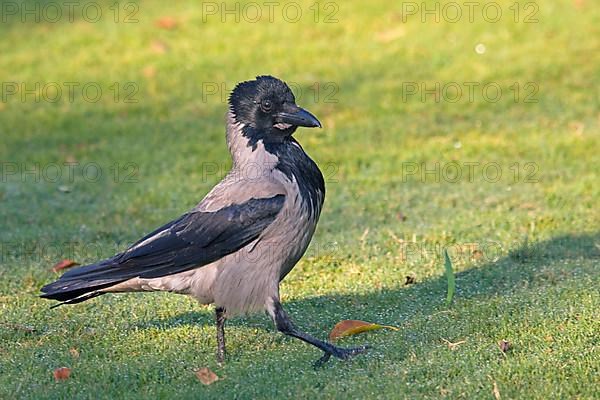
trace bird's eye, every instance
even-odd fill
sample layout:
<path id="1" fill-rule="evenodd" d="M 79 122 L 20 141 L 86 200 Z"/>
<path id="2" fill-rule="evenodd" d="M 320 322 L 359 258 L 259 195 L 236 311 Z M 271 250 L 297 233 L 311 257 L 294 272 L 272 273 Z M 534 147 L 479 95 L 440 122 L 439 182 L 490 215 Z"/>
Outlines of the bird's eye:
<path id="1" fill-rule="evenodd" d="M 272 102 L 269 100 L 263 100 L 261 103 L 261 109 L 265 112 L 267 112 L 271 111 L 272 107 Z"/>

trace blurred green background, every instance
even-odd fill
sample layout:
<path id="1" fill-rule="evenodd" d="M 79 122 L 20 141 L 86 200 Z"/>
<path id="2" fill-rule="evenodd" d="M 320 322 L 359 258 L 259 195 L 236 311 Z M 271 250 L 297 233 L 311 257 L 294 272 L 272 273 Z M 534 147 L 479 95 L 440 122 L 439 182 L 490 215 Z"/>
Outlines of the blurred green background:
<path id="1" fill-rule="evenodd" d="M 317 398 L 598 398 L 599 338 L 600 184 L 600 10 L 593 0 L 560 0 L 549 2 L 393 2 L 385 1 L 203 2 L 174 0 L 169 2 L 5 1 L 0 2 L 0 245 L 0 398 Z M 77 306 L 48 310 L 50 303 L 36 298 L 40 287 L 58 276 L 49 269 L 60 259 L 71 258 L 81 263 L 112 255 L 150 230 L 194 206 L 228 170 L 230 161 L 223 138 L 227 95 L 237 82 L 270 73 L 290 83 L 300 104 L 320 118 L 323 131 L 298 130 L 296 137 L 325 173 L 328 195 L 317 233 L 306 256 L 282 285 L 282 297 L 299 326 L 323 338 L 340 319 L 358 319 L 398 326 L 400 331 L 378 331 L 341 340 L 342 345 L 372 344 L 371 352 L 345 363 L 335 361 L 316 371 L 309 365 L 319 356 L 314 349 L 278 334 L 264 316 L 239 317 L 228 324 L 229 361 L 222 367 L 215 365 L 212 311 L 184 297 L 165 294 L 108 295 Z M 457 292 L 452 306 L 444 305 L 446 289 L 442 251 L 449 248 L 457 275 Z M 206 365 L 223 379 L 207 387 L 198 382 L 192 371 Z M 51 372 L 62 365 L 73 369 L 70 380 L 55 383 Z M 510 340 L 511 350 L 502 354 L 496 342 Z"/>

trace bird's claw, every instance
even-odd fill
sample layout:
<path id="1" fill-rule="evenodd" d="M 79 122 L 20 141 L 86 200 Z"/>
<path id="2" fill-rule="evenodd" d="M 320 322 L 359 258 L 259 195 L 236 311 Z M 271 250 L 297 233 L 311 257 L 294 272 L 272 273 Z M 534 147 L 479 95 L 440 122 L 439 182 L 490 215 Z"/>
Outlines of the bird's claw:
<path id="1" fill-rule="evenodd" d="M 332 346 L 332 349 L 329 351 L 325 351 L 322 357 L 315 362 L 314 365 L 315 369 L 322 367 L 329 359 L 333 356 L 342 360 L 346 360 L 356 355 L 363 353 L 370 348 L 368 345 L 352 348 L 343 348 Z"/>

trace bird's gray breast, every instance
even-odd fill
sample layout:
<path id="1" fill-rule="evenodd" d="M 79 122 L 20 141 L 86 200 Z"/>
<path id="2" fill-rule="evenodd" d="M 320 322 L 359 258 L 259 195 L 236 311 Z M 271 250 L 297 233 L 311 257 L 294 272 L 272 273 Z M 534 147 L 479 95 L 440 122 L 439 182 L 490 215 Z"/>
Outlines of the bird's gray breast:
<path id="1" fill-rule="evenodd" d="M 273 171 L 273 177 L 283 184 L 286 192 L 286 200 L 282 210 L 272 225 L 273 231 L 265 235 L 265 240 L 273 240 L 273 248 L 281 252 L 280 265 L 280 279 L 284 278 L 291 270 L 305 252 L 313 236 L 320 214 L 324 200 L 325 190 L 323 177 L 317 166 L 292 138 L 286 145 L 270 148 L 267 144 L 266 149 L 277 157 L 277 163 Z"/>

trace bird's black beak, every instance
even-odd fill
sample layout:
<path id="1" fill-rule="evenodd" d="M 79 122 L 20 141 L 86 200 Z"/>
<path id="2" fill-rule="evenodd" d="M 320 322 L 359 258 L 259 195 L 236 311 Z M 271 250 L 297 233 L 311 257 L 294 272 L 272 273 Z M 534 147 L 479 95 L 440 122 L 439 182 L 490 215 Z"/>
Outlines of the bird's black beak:
<path id="1" fill-rule="evenodd" d="M 320 122 L 316 117 L 306 110 L 295 105 L 287 110 L 278 113 L 275 119 L 277 123 L 281 123 L 288 124 L 295 126 L 309 127 L 312 128 L 317 127 L 321 128 L 322 126 Z"/>

